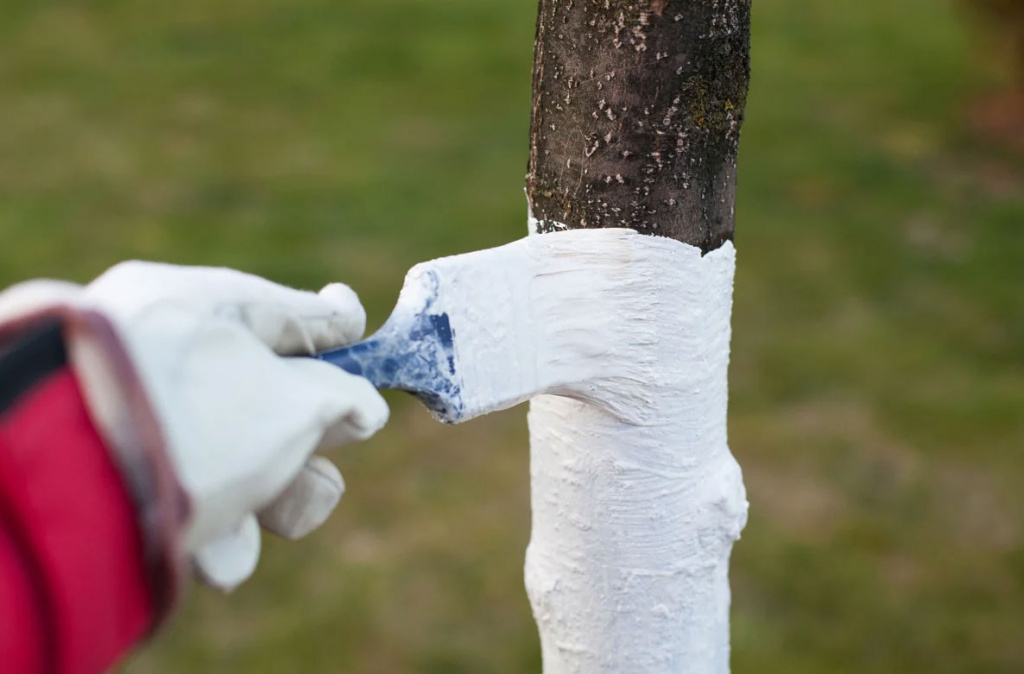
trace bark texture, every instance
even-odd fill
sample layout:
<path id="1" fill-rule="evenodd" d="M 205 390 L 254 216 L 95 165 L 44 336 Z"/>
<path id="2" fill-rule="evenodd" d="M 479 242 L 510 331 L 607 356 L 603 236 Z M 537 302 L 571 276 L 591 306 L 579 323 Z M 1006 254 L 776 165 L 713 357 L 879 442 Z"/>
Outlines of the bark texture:
<path id="1" fill-rule="evenodd" d="M 751 0 L 540 0 L 536 39 L 527 195 L 540 233 L 565 228 L 627 227 L 643 233 L 670 237 L 701 248 L 706 253 L 733 238 L 737 153 L 748 87 Z"/>

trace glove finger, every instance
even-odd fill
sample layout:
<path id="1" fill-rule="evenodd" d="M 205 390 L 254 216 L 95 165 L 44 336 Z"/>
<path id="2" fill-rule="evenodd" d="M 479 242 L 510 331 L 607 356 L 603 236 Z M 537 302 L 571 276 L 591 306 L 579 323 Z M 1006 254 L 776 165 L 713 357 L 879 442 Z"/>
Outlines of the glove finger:
<path id="1" fill-rule="evenodd" d="M 385 424 L 389 415 L 388 406 L 376 388 L 364 378 L 348 373 L 337 367 L 318 360 L 297 358 L 286 361 L 286 366 L 296 372 L 310 392 L 310 398 L 319 398 L 322 402 L 320 421 L 324 430 L 317 445 L 317 450 L 332 449 L 354 441 L 363 440 L 371 436 Z"/>
<path id="2" fill-rule="evenodd" d="M 290 540 L 295 540 L 305 536 L 324 523 L 336 506 L 344 492 L 345 486 L 341 473 L 333 463 L 321 456 L 312 456 L 292 483 L 267 507 L 259 513 L 260 524 L 268 530 Z"/>
<path id="3" fill-rule="evenodd" d="M 342 284 L 332 284 L 321 294 L 289 288 L 259 277 L 230 269 L 202 267 L 181 267 L 158 263 L 132 261 L 115 265 L 87 287 L 87 296 L 123 319 L 144 310 L 158 300 L 180 302 L 191 308 L 240 321 L 270 348 L 282 355 L 307 355 L 316 351 L 342 346 L 361 337 L 365 327 L 365 313 L 355 293 Z"/>
<path id="4" fill-rule="evenodd" d="M 260 555 L 261 543 L 260 529 L 256 517 L 250 514 L 245 517 L 237 529 L 222 536 L 204 545 L 194 553 L 194 563 L 201 579 L 207 584 L 224 592 L 230 592 L 251 576 L 255 569 Z"/>
<path id="5" fill-rule="evenodd" d="M 206 448 L 178 464 L 179 477 L 196 504 L 196 516 L 189 529 L 190 549 L 195 550 L 234 527 L 241 514 L 261 511 L 287 489 L 317 449 L 368 437 L 385 423 L 389 414 L 385 401 L 369 382 L 327 363 L 311 358 L 277 358 L 267 353 L 264 347 L 251 340 L 213 344 L 201 360 L 204 364 L 202 380 L 166 404 L 166 410 L 201 410 L 208 421 L 199 448 Z M 230 393 L 204 382 L 233 381 Z M 230 360 L 250 363 L 243 377 Z M 178 441 L 185 447 L 195 435 L 185 435 Z M 239 442 L 239 430 L 244 429 L 244 441 Z"/>
<path id="6" fill-rule="evenodd" d="M 355 292 L 346 285 L 336 283 L 328 285 L 318 294 L 279 287 L 287 293 L 278 292 L 275 302 L 253 302 L 237 306 L 238 318 L 263 342 L 279 355 L 310 355 L 317 352 L 339 347 L 359 339 L 365 330 L 366 314 Z"/>

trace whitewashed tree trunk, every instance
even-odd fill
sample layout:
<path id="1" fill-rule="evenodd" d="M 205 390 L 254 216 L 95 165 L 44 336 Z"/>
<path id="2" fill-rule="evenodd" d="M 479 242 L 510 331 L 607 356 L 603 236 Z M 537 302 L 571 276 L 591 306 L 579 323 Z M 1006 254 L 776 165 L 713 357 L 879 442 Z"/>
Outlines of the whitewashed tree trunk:
<path id="1" fill-rule="evenodd" d="M 622 340 L 594 333 L 594 346 L 636 359 L 638 376 L 603 389 L 573 392 L 575 398 L 546 396 L 532 400 L 530 414 L 533 527 L 526 563 L 526 584 L 541 636 L 545 673 L 724 673 L 729 671 L 729 554 L 746 520 L 746 502 L 740 471 L 728 448 L 726 430 L 730 318 L 735 255 L 732 243 L 737 151 L 749 77 L 750 0 L 540 0 L 535 59 L 530 165 L 527 180 L 533 234 L 570 228 L 625 227 L 664 238 L 664 250 L 649 258 L 622 262 L 661 279 L 656 293 L 635 300 L 646 303 L 648 317 Z M 637 414 L 616 416 L 593 402 L 626 395 L 640 401 Z"/>

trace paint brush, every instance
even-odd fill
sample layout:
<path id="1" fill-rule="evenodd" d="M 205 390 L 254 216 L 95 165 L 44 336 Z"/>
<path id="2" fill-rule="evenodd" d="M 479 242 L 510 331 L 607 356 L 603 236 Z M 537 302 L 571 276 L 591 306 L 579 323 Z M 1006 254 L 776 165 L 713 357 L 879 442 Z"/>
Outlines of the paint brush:
<path id="1" fill-rule="evenodd" d="M 555 393 L 589 400 L 620 416 L 633 416 L 644 407 L 651 381 L 643 358 L 637 358 L 633 344 L 645 342 L 651 304 L 660 280 L 648 272 L 674 262 L 653 260 L 679 251 L 625 228 L 570 231 L 529 237 L 500 247 L 424 262 L 409 270 L 394 311 L 380 329 L 364 341 L 315 356 L 371 381 L 377 388 L 405 390 L 415 395 L 444 423 L 458 423 L 495 410 L 505 409 L 542 393 Z M 594 393 L 617 385 L 616 396 Z M 643 387 L 623 385 L 642 381 Z"/>

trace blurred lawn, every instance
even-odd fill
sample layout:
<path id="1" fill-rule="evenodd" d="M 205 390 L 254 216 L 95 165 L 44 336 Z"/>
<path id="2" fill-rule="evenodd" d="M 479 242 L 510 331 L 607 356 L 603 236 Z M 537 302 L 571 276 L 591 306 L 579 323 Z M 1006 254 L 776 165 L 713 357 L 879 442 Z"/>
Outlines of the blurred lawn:
<path id="1" fill-rule="evenodd" d="M 963 30 L 947 3 L 934 0 L 755 0 L 754 78 L 742 148 L 730 443 L 744 468 L 752 504 L 750 523 L 734 554 L 734 672 L 1024 672 L 1024 160 L 974 143 L 960 130 L 963 103 L 992 80 L 974 64 Z M 375 326 L 387 315 L 406 268 L 421 259 L 502 243 L 526 232 L 522 178 L 526 164 L 534 3 L 523 0 L 272 0 L 82 1 L 5 0 L 0 6 L 0 285 L 43 274 L 85 281 L 121 258 L 136 257 L 235 266 L 304 288 L 342 279 L 361 292 Z M 327 529 L 295 547 L 271 539 L 256 579 L 228 599 L 198 587 L 172 628 L 126 668 L 131 674 L 309 672 L 538 672 L 538 645 L 520 575 L 529 526 L 527 453 L 522 408 L 457 428 L 440 427 L 406 399 L 394 396 L 394 422 L 373 441 L 338 453 L 351 490 Z"/>

